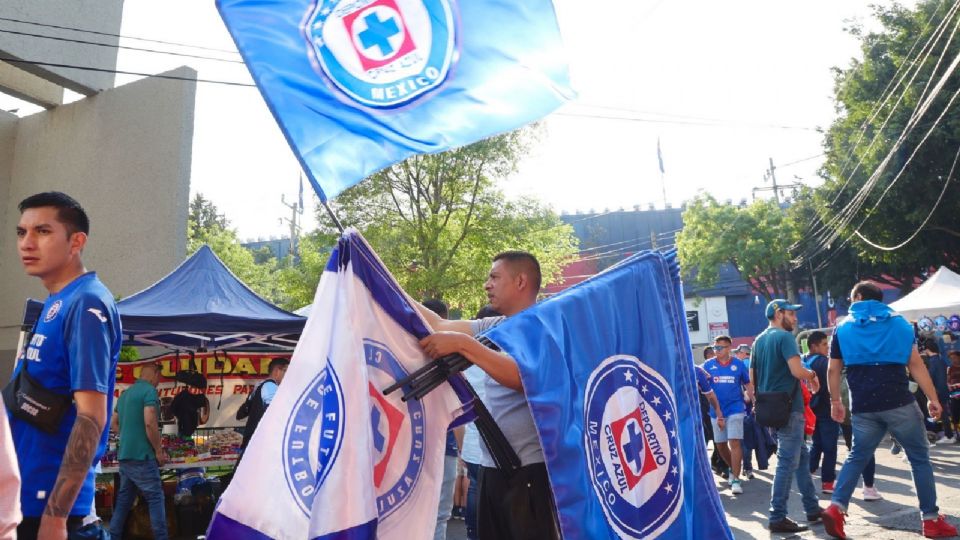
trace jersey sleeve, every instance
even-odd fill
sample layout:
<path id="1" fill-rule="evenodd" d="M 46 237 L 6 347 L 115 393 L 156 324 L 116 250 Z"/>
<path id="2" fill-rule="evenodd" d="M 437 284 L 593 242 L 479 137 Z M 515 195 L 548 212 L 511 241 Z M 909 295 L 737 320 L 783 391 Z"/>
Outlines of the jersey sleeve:
<path id="1" fill-rule="evenodd" d="M 70 367 L 70 382 L 72 391 L 94 391 L 106 394 L 110 392 L 112 357 L 111 347 L 113 338 L 113 332 L 108 309 L 99 297 L 91 294 L 79 295 L 72 304 L 65 326 L 64 336 Z"/>
<path id="2" fill-rule="evenodd" d="M 697 383 L 699 390 L 702 394 L 708 394 L 714 391 L 713 390 L 709 375 L 702 367 L 696 366 L 695 369 Z"/>
<path id="3" fill-rule="evenodd" d="M 263 385 L 261 392 L 261 399 L 265 405 L 269 405 L 277 392 L 279 386 L 271 380 L 267 380 Z"/>
<path id="4" fill-rule="evenodd" d="M 157 389 L 152 387 L 151 386 L 150 390 L 144 393 L 143 404 L 144 407 L 151 406 L 158 407 L 159 403 L 159 399 Z"/>
<path id="5" fill-rule="evenodd" d="M 750 383 L 750 377 L 749 370 L 743 361 L 738 360 L 741 368 L 741 384 L 746 385 Z"/>

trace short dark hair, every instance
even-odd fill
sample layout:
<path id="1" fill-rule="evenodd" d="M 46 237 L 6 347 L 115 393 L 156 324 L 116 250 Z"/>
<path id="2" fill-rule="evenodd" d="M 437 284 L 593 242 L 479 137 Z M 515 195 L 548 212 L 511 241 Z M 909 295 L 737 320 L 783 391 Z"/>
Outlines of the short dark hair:
<path id="1" fill-rule="evenodd" d="M 290 361 L 286 358 L 273 358 L 270 362 L 268 366 L 268 373 L 272 373 L 273 370 L 278 367 L 284 367 L 289 365 Z"/>
<path id="2" fill-rule="evenodd" d="M 503 315 L 497 311 L 488 304 L 479 309 L 476 314 L 475 319 L 479 319 L 491 317 L 497 317 Z"/>
<path id="3" fill-rule="evenodd" d="M 448 306 L 442 301 L 438 299 L 428 299 L 423 302 L 424 307 L 426 307 L 438 315 L 442 318 L 446 319 L 448 316 Z"/>
<path id="4" fill-rule="evenodd" d="M 827 334 L 819 330 L 815 330 L 809 334 L 806 340 L 807 346 L 809 348 L 822 342 L 828 339 Z"/>
<path id="5" fill-rule="evenodd" d="M 712 348 L 710 347 L 705 347 L 703 350 L 703 356 L 704 360 L 708 360 L 710 358 L 710 354 L 714 352 Z"/>
<path id="6" fill-rule="evenodd" d="M 861 281 L 855 284 L 851 292 L 851 300 L 858 295 L 865 301 L 871 300 L 883 302 L 883 292 L 876 284 L 870 281 Z"/>
<path id="7" fill-rule="evenodd" d="M 534 285 L 535 292 L 539 292 L 541 285 L 541 270 L 539 262 L 535 256 L 529 252 L 516 250 L 502 251 L 493 257 L 493 262 L 504 260 L 511 264 L 519 266 L 522 270 L 528 274 Z"/>
<path id="8" fill-rule="evenodd" d="M 732 344 L 732 340 L 730 336 L 726 335 L 719 335 L 714 338 L 714 342 L 723 341 L 724 341 L 728 344 Z"/>
<path id="9" fill-rule="evenodd" d="M 35 194 L 24 199 L 19 203 L 18 207 L 21 214 L 28 209 L 46 207 L 53 207 L 57 209 L 57 219 L 66 226 L 69 235 L 79 232 L 89 235 L 89 220 L 85 211 L 75 199 L 61 192 L 52 191 Z"/>
<path id="10" fill-rule="evenodd" d="M 936 353 L 940 353 L 940 349 L 938 344 L 936 340 L 932 339 L 927 339 L 924 343 L 924 348 L 928 351 Z"/>

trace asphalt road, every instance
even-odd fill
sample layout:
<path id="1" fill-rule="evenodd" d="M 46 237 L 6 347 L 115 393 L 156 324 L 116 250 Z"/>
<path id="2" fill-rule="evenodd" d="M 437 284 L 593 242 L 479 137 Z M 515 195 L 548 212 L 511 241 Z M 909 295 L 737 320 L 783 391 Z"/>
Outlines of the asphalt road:
<path id="1" fill-rule="evenodd" d="M 919 510 L 908 463 L 889 453 L 889 443 L 883 443 L 876 453 L 877 462 L 876 485 L 885 500 L 867 502 L 860 499 L 861 489 L 856 490 L 850 504 L 846 527 L 847 536 L 854 539 L 887 540 L 914 539 L 921 538 Z M 730 528 L 738 540 L 757 539 L 797 539 L 828 538 L 820 524 L 813 525 L 810 531 L 797 534 L 771 534 L 766 527 L 771 484 L 776 461 L 773 457 L 768 471 L 758 471 L 755 479 L 743 483 L 744 494 L 736 496 L 732 495 L 726 482 L 715 476 L 721 500 L 727 512 Z M 930 449 L 937 484 L 938 502 L 942 512 L 953 525 L 960 526 L 960 445 L 939 445 Z M 794 488 L 788 503 L 791 518 L 799 522 L 806 522 L 799 494 Z M 467 540 L 462 520 L 451 520 L 448 526 L 448 540 Z M 841 441 L 838 460 L 842 462 L 847 452 Z M 821 493 L 821 503 L 824 508 L 829 504 L 829 495 Z M 819 476 L 814 473 L 814 482 L 819 491 L 820 485 Z"/>

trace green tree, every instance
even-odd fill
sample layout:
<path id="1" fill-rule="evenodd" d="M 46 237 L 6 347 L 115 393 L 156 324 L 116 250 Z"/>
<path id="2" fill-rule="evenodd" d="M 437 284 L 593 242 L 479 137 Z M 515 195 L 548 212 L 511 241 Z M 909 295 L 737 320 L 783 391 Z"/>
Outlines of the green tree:
<path id="1" fill-rule="evenodd" d="M 684 228 L 677 236 L 678 255 L 686 278 L 701 287 L 710 288 L 718 282 L 721 265 L 731 263 L 740 273 L 742 278 L 751 284 L 757 292 L 769 300 L 778 297 L 794 297 L 802 279 L 799 272 L 789 270 L 791 261 L 790 248 L 799 238 L 799 228 L 792 208 L 782 210 L 771 200 L 758 200 L 744 207 L 718 203 L 711 195 L 701 195 L 688 202 L 683 215 Z"/>
<path id="2" fill-rule="evenodd" d="M 857 265 L 857 274 L 909 290 L 924 272 L 939 265 L 960 267 L 960 191 L 957 187 L 957 172 L 946 182 L 960 144 L 960 118 L 955 105 L 948 109 L 948 101 L 960 88 L 960 71 L 951 74 L 927 112 L 914 119 L 916 127 L 906 135 L 898 149 L 891 153 L 918 107 L 960 53 L 960 39 L 950 37 L 959 21 L 956 14 L 945 20 L 952 3 L 938 0 L 921 0 L 913 10 L 897 5 L 875 7 L 881 29 L 868 33 L 856 26 L 851 31 L 861 39 L 863 56 L 835 74 L 835 97 L 838 116 L 825 135 L 826 162 L 821 172 L 825 182 L 814 194 L 818 220 L 805 229 L 804 240 L 797 247 L 797 256 L 814 259 L 814 265 Z M 871 242 L 891 248 L 918 233 L 909 243 L 896 250 L 877 249 L 855 234 L 857 230 Z M 929 39 L 930 47 L 920 51 Z M 943 32 L 936 34 L 941 21 Z M 932 128 L 926 141 L 920 142 Z M 882 166 L 889 153 L 889 162 Z"/>
<path id="3" fill-rule="evenodd" d="M 513 172 L 535 134 L 535 129 L 527 128 L 498 136 L 440 154 L 415 156 L 382 171 L 342 193 L 332 205 L 343 223 L 359 229 L 403 287 L 416 298 L 436 297 L 469 315 L 485 303 L 482 289 L 493 254 L 508 249 L 525 249 L 535 254 L 541 263 L 545 284 L 558 281 L 563 266 L 577 251 L 577 241 L 570 226 L 563 224 L 556 214 L 533 199 L 508 200 L 495 183 Z M 297 271 L 315 287 L 319 271 L 303 268 Z M 317 213 L 325 234 L 331 232 L 329 219 L 321 208 Z M 322 234 L 313 238 L 314 245 L 326 245 Z M 295 280 L 292 270 L 287 275 Z M 311 250 L 305 246 L 304 256 Z"/>
<path id="4" fill-rule="evenodd" d="M 229 221 L 220 213 L 212 202 L 198 193 L 191 202 L 188 220 L 188 237 L 187 248 L 188 254 L 192 254 L 206 243 L 233 273 L 239 279 L 265 299 L 275 303 L 284 303 L 285 297 L 277 276 L 277 262 L 274 257 L 258 265 L 254 253 L 242 246 L 235 231 L 229 227 Z"/>

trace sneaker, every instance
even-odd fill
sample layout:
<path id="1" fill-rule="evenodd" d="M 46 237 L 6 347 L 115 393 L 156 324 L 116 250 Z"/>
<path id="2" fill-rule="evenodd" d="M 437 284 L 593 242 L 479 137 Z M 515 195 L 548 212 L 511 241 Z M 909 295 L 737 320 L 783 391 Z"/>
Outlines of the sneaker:
<path id="1" fill-rule="evenodd" d="M 729 468 L 727 468 L 721 473 L 721 477 L 725 480 L 728 480 L 730 477 L 731 472 Z"/>
<path id="2" fill-rule="evenodd" d="M 956 438 L 952 437 L 941 436 L 936 440 L 934 444 L 938 445 L 951 444 L 956 443 Z"/>
<path id="3" fill-rule="evenodd" d="M 896 442 L 894 442 L 890 450 L 891 454 L 896 455 L 898 454 L 902 451 L 902 447 Z"/>
<path id="4" fill-rule="evenodd" d="M 822 493 L 828 494 L 832 494 L 834 491 L 834 482 L 823 482 L 822 485 Z"/>
<path id="5" fill-rule="evenodd" d="M 825 533 L 835 538 L 845 539 L 844 524 L 845 520 L 843 512 L 836 505 L 832 504 L 826 508 L 821 515 L 823 521 Z"/>
<path id="6" fill-rule="evenodd" d="M 862 491 L 862 497 L 864 501 L 874 501 L 881 500 L 884 498 L 882 496 L 875 487 L 867 487 L 865 486 Z"/>
<path id="7" fill-rule="evenodd" d="M 755 475 L 753 470 L 749 470 L 745 470 L 743 479 L 746 480 L 751 480 L 755 479 Z"/>
<path id="8" fill-rule="evenodd" d="M 946 538 L 953 537 L 958 535 L 958 531 L 956 527 L 946 522 L 946 521 L 943 515 L 939 515 L 937 519 L 923 520 L 922 525 L 922 531 L 924 536 L 928 538 Z"/>
<path id="9" fill-rule="evenodd" d="M 783 519 L 769 524 L 769 531 L 776 533 L 792 533 L 803 532 L 809 530 L 808 526 L 799 524 L 788 518 Z"/>
<path id="10" fill-rule="evenodd" d="M 806 514 L 807 522 L 814 523 L 820 521 L 822 517 L 824 510 L 825 509 L 821 508 L 814 513 L 810 513 Z"/>
<path id="11" fill-rule="evenodd" d="M 743 491 L 740 480 L 732 480 L 731 483 L 731 493 L 736 495 L 737 494 L 741 494 L 744 492 Z"/>

